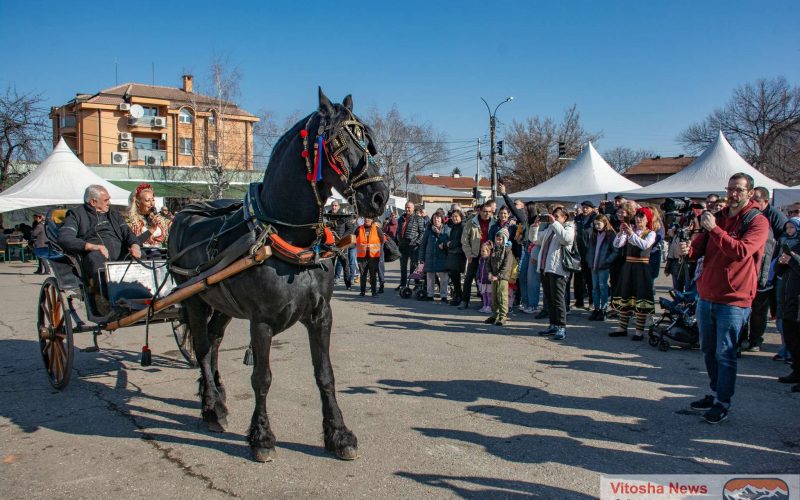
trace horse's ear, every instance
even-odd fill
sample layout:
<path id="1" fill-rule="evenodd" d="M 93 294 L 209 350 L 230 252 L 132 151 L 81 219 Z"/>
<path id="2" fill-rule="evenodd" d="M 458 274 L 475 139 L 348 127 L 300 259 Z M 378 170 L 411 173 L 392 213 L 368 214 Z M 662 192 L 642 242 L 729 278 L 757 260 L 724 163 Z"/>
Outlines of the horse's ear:
<path id="1" fill-rule="evenodd" d="M 352 112 L 353 110 L 353 106 L 352 97 L 349 93 L 344 99 L 342 105 L 347 109 Z"/>
<path id="2" fill-rule="evenodd" d="M 325 95 L 322 90 L 320 85 L 319 90 L 319 112 L 320 112 L 329 116 L 333 114 L 334 107 L 330 100 Z"/>

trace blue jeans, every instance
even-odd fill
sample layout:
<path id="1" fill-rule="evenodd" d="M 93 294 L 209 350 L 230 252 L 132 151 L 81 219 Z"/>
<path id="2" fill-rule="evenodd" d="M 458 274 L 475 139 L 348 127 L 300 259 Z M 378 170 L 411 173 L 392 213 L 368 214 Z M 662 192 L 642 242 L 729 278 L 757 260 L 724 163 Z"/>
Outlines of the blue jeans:
<path id="1" fill-rule="evenodd" d="M 538 261 L 530 262 L 527 268 L 527 293 L 528 301 L 527 303 L 528 307 L 535 308 L 539 305 L 541 293 L 541 274 L 538 269 Z"/>
<path id="2" fill-rule="evenodd" d="M 608 306 L 609 286 L 609 282 L 610 270 L 608 269 L 591 270 L 593 287 L 592 294 L 593 302 L 595 309 L 605 310 Z"/>
<path id="3" fill-rule="evenodd" d="M 737 370 L 737 352 L 738 338 L 743 326 L 748 320 L 751 309 L 747 308 L 714 303 L 700 298 L 697 307 L 696 314 L 700 336 L 701 351 L 703 352 L 711 389 L 716 395 L 716 401 L 727 407 L 731 405 L 731 399 L 734 393 Z"/>
<path id="4" fill-rule="evenodd" d="M 353 276 L 359 276 L 353 271 L 359 269 L 357 262 L 357 258 L 356 260 L 357 253 L 355 245 L 348 248 L 348 259 L 350 264 L 351 274 Z"/>
<path id="5" fill-rule="evenodd" d="M 518 271 L 518 287 L 520 295 L 520 302 L 523 307 L 528 305 L 528 296 L 527 283 L 528 279 L 527 275 L 527 271 L 529 264 L 529 256 L 527 250 L 523 248 L 523 250 L 520 259 Z"/>

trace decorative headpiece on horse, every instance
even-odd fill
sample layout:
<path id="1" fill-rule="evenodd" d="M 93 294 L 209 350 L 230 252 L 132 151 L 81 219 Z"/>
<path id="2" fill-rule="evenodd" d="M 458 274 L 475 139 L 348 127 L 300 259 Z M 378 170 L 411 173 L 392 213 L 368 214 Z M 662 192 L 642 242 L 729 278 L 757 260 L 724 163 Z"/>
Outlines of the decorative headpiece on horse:
<path id="1" fill-rule="evenodd" d="M 309 129 L 314 115 L 310 117 L 304 128 L 300 130 L 299 134 L 303 144 L 301 155 L 304 159 L 307 171 L 307 180 L 314 186 L 323 179 L 323 158 L 339 177 L 344 184 L 348 184 L 346 191 L 343 195 L 348 196 L 353 193 L 355 189 L 371 182 L 381 181 L 382 177 L 378 176 L 363 178 L 368 174 L 369 166 L 375 164 L 374 157 L 377 153 L 374 145 L 369 139 L 367 127 L 352 114 L 352 98 L 349 94 L 344 100 L 342 104 L 349 117 L 336 124 L 336 128 L 327 125 L 327 117 L 333 114 L 334 106 L 319 88 L 320 109 L 317 114 L 320 118 L 314 143 L 314 149 L 313 158 L 309 150 Z M 355 176 L 341 155 L 347 150 L 349 142 L 355 145 L 365 154 L 365 168 Z"/>
<path id="2" fill-rule="evenodd" d="M 151 185 L 147 183 L 143 182 L 138 185 L 135 191 L 135 197 L 138 198 L 141 192 L 146 190 L 153 191 L 153 189 Z"/>

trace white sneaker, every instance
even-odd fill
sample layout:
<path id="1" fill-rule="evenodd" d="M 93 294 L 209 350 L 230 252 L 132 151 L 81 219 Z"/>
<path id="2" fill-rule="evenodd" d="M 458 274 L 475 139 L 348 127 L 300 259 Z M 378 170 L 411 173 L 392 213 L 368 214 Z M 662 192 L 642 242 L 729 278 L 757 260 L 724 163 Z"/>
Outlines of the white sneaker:
<path id="1" fill-rule="evenodd" d="M 526 307 L 520 311 L 524 313 L 525 314 L 534 314 L 536 313 L 536 309 L 532 307 Z"/>

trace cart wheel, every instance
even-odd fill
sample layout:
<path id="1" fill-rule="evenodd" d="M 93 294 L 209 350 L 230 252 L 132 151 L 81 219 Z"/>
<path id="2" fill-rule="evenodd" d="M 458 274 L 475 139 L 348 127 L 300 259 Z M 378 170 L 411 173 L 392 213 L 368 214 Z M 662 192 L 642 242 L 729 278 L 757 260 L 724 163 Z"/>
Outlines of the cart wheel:
<path id="1" fill-rule="evenodd" d="M 402 287 L 400 294 L 402 298 L 407 299 L 411 297 L 413 293 L 411 288 L 409 287 L 404 287 L 403 289 Z"/>
<path id="2" fill-rule="evenodd" d="M 197 364 L 194 353 L 191 333 L 187 324 L 180 320 L 173 320 L 171 324 L 174 338 L 180 352 L 189 365 L 193 367 L 197 366 Z"/>
<path id="3" fill-rule="evenodd" d="M 665 352 L 669 350 L 670 348 L 670 344 L 669 342 L 665 340 L 661 340 L 658 345 L 658 349 L 661 351 Z"/>
<path id="4" fill-rule="evenodd" d="M 420 290 L 417 290 L 415 295 L 417 300 L 422 300 L 427 296 L 427 292 L 423 289 L 418 289 Z"/>
<path id="5" fill-rule="evenodd" d="M 659 342 L 658 337 L 651 333 L 648 339 L 648 341 L 649 345 L 655 347 L 657 346 Z"/>
<path id="6" fill-rule="evenodd" d="M 53 277 L 46 279 L 41 287 L 37 319 L 37 329 L 41 356 L 51 384 L 55 388 L 60 390 L 67 386 L 70 379 L 74 359 L 73 342 L 73 327 L 65 293 L 59 289 L 57 282 Z"/>

